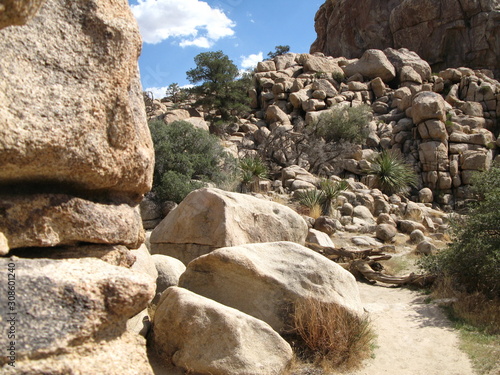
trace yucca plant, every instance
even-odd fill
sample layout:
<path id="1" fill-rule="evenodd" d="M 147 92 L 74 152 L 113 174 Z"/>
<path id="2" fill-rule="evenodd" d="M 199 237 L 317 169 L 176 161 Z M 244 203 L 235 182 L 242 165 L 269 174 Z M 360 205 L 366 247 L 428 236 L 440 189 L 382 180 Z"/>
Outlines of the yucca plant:
<path id="1" fill-rule="evenodd" d="M 322 208 L 324 201 L 324 194 L 321 190 L 313 189 L 306 189 L 308 190 L 303 190 L 297 193 L 297 198 L 299 203 L 309 209 L 309 216 L 316 218 L 322 215 Z"/>
<path id="2" fill-rule="evenodd" d="M 415 172 L 402 160 L 400 156 L 394 153 L 384 150 L 375 158 L 371 164 L 371 168 L 366 172 L 369 174 L 375 176 L 375 186 L 380 189 L 386 194 L 407 194 L 412 186 L 416 185 L 417 178 Z"/>
<path id="3" fill-rule="evenodd" d="M 331 214 L 331 208 L 333 203 L 337 198 L 341 192 L 347 189 L 349 185 L 348 185 L 347 181 L 343 180 L 338 182 L 327 179 L 323 179 L 320 183 L 320 188 L 323 193 L 324 199 L 322 204 L 323 208 L 323 213 L 328 216 Z"/>
<path id="4" fill-rule="evenodd" d="M 263 160 L 257 157 L 248 157 L 240 160 L 239 162 L 241 186 L 242 187 L 241 191 L 246 190 L 250 187 L 251 191 L 258 191 L 259 182 L 263 179 L 267 178 L 269 173 L 268 167 L 266 165 Z"/>

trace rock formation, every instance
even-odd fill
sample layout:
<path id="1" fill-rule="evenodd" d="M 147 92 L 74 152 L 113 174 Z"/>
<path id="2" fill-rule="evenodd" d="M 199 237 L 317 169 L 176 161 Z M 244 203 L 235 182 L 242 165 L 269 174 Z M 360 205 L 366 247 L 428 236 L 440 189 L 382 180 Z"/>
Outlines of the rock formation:
<path id="1" fill-rule="evenodd" d="M 127 321 L 145 309 L 155 294 L 155 277 L 147 264 L 149 253 L 144 247 L 134 253 L 128 249 L 140 247 L 144 237 L 138 205 L 143 196 L 151 187 L 154 154 L 145 115 L 137 64 L 141 41 L 137 25 L 126 1 L 49 0 L 44 1 L 3 1 L 0 5 L 0 107 L 0 240 L 1 267 L 10 275 L 1 286 L 0 304 L 2 324 L 14 316 L 10 334 L 1 335 L 0 344 L 7 349 L 0 354 L 0 372 L 7 374 L 61 374 L 76 373 L 99 374 L 153 374 L 146 355 L 145 339 L 127 328 Z M 33 15 L 43 2 L 38 14 Z"/>
<path id="2" fill-rule="evenodd" d="M 497 1 L 441 0 L 437 1 L 423 0 L 392 0 L 388 1 L 372 0 L 328 0 L 321 7 L 315 16 L 315 26 L 318 37 L 311 47 L 311 53 L 320 52 L 330 56 L 344 56 L 348 58 L 359 58 L 367 49 L 405 48 L 414 51 L 430 64 L 435 71 L 446 68 L 466 66 L 475 69 L 491 69 L 500 75 L 500 47 L 497 42 L 500 36 L 500 9 Z"/>
<path id="3" fill-rule="evenodd" d="M 121 243 L 134 247 L 143 240 L 137 206 L 143 195 L 152 187 L 153 149 L 145 116 L 137 65 L 141 44 L 138 28 L 126 2 L 113 3 L 90 1 L 74 2 L 71 7 L 60 1 L 47 1 L 36 18 L 24 26 L 9 27 L 0 30 L 0 66 L 2 78 L 0 85 L 0 189 L 2 210 L 11 210 L 14 205 L 30 212 L 35 221 L 33 233 L 18 234 L 22 227 L 0 224 L 0 232 L 4 233 L 10 248 L 28 246 L 53 246 L 80 242 L 117 243 L 116 238 L 106 238 L 100 229 L 88 224 L 89 212 L 93 212 L 92 221 L 108 222 L 109 231 L 120 232 Z M 65 223 L 71 223 L 71 230 Z M 4 253 L 9 249 L 0 249 Z"/>

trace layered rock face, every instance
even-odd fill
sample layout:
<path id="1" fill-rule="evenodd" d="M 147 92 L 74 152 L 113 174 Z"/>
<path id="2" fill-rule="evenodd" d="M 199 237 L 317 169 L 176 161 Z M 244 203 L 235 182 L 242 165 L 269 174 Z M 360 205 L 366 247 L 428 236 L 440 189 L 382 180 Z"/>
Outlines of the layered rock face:
<path id="1" fill-rule="evenodd" d="M 137 65 L 141 44 L 138 28 L 126 1 L 48 0 L 44 1 L 5 1 L 0 4 L 0 173 L 0 253 L 0 264 L 5 273 L 0 299 L 0 316 L 9 322 L 9 334 L 2 335 L 0 343 L 5 349 L 0 356 L 0 373 L 17 374 L 153 374 L 147 359 L 144 338 L 127 329 L 127 320 L 145 309 L 155 294 L 155 276 L 150 277 L 144 263 L 144 248 L 134 254 L 129 249 L 139 247 L 144 237 L 138 205 L 143 195 L 151 188 L 154 152 L 145 116 Z M 130 270 L 138 257 L 139 262 Z M 37 15 L 36 10 L 43 3 Z"/>
<path id="2" fill-rule="evenodd" d="M 492 69 L 500 74 L 500 46 L 498 42 L 500 34 L 500 8 L 497 1 L 442 0 L 438 1 L 421 0 L 386 1 L 374 0 L 329 0 L 316 12 L 315 25 L 318 37 L 311 47 L 311 52 L 322 52 L 327 55 L 357 58 L 367 49 L 404 48 L 414 51 L 431 64 L 435 70 L 451 67 L 467 66 L 476 69 Z"/>
<path id="3" fill-rule="evenodd" d="M 2 222 L 0 228 L 9 242 L 9 248 L 27 246 L 53 246 L 61 244 L 73 244 L 79 241 L 116 243 L 116 239 L 104 239 L 76 215 L 52 214 L 65 211 L 71 205 L 70 211 L 96 211 L 94 218 L 102 217 L 111 222 L 111 217 L 119 212 L 122 219 L 110 224 L 110 230 L 122 232 L 121 243 L 133 247 L 142 241 L 139 216 L 135 206 L 151 186 L 154 154 L 145 116 L 137 65 L 137 60 L 141 47 L 139 31 L 126 1 L 112 2 L 83 1 L 71 2 L 51 0 L 46 2 L 37 16 L 25 26 L 4 28 L 0 32 L 0 73 L 2 77 L 0 84 L 0 191 L 3 211 L 15 206 L 28 204 L 35 222 L 36 233 L 20 242 L 19 228 Z M 70 233 L 59 225 L 64 221 L 71 222 L 74 231 L 79 232 L 79 227 L 86 227 L 88 233 Z M 19 203 L 13 195 L 31 196 L 30 203 Z M 40 215 L 43 206 L 45 211 Z"/>

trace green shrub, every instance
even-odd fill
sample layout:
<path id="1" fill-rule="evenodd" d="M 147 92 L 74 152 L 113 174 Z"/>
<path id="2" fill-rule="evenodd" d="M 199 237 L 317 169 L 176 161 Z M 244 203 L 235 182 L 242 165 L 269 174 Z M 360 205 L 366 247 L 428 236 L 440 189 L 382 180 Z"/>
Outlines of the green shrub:
<path id="1" fill-rule="evenodd" d="M 320 116 L 316 125 L 316 133 L 328 142 L 347 141 L 353 143 L 364 143 L 368 134 L 368 130 L 367 126 L 372 117 L 371 107 L 365 105 L 354 107 L 335 106 L 331 109 Z"/>
<path id="2" fill-rule="evenodd" d="M 375 176 L 375 186 L 380 189 L 386 194 L 390 195 L 400 193 L 404 194 L 409 192 L 411 186 L 415 186 L 416 180 L 416 174 L 397 154 L 390 152 L 384 150 L 374 159 L 367 173 Z"/>
<path id="3" fill-rule="evenodd" d="M 320 184 L 320 188 L 323 193 L 324 197 L 323 204 L 323 213 L 328 216 L 331 214 L 331 210 L 333 202 L 335 201 L 341 192 L 347 189 L 349 185 L 348 185 L 347 181 L 343 180 L 338 182 L 327 179 L 323 179 Z"/>
<path id="4" fill-rule="evenodd" d="M 480 292 L 490 297 L 500 297 L 500 165 L 494 165 L 489 171 L 477 173 L 473 181 L 473 189 L 477 193 L 479 201 L 471 210 L 468 215 L 460 220 L 454 220 L 452 224 L 453 242 L 448 248 L 422 262 L 422 267 L 428 271 L 443 277 L 449 277 L 454 281 L 456 286 L 470 292 Z"/>
<path id="5" fill-rule="evenodd" d="M 225 152 L 218 138 L 201 129 L 196 128 L 188 122 L 180 121 L 167 125 L 162 121 L 151 121 L 149 125 L 155 149 L 155 165 L 153 191 L 159 201 L 170 200 L 178 203 L 191 191 L 201 187 L 208 181 L 218 185 L 224 183 L 234 175 L 236 164 L 234 159 Z"/>
<path id="6" fill-rule="evenodd" d="M 257 191 L 259 184 L 260 180 L 268 178 L 269 170 L 263 160 L 257 157 L 248 157 L 242 159 L 239 161 L 240 175 L 241 187 L 241 191 L 247 190 L 249 188 L 253 191 Z"/>
<path id="7" fill-rule="evenodd" d="M 297 195 L 298 202 L 302 205 L 310 209 L 315 211 L 317 207 L 321 207 L 321 213 L 324 215 L 331 215 L 331 208 L 332 204 L 341 192 L 347 189 L 348 185 L 347 181 L 342 181 L 338 182 L 326 179 L 323 179 L 320 183 L 320 190 L 315 189 L 311 189 L 300 191 Z"/>

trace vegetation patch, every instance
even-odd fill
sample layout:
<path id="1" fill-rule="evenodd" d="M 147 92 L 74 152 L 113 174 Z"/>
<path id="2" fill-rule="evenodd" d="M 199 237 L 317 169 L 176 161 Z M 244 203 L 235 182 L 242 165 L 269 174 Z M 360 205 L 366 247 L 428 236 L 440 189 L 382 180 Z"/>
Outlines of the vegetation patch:
<path id="1" fill-rule="evenodd" d="M 374 337 L 368 318 L 359 318 L 340 306 L 335 304 L 321 302 L 315 299 L 310 298 L 297 303 L 294 305 L 293 326 L 291 332 L 292 344 L 299 359 L 304 362 L 311 363 L 327 371 L 334 370 L 346 370 L 359 367 L 363 360 L 370 357 L 373 345 Z"/>
<path id="2" fill-rule="evenodd" d="M 316 125 L 316 133 L 328 142 L 332 142 L 347 141 L 347 142 L 363 144 L 368 134 L 368 130 L 367 126 L 372 117 L 372 112 L 370 106 L 364 105 L 353 107 L 345 107 L 337 105 L 330 110 L 325 112 L 320 116 Z"/>
<path id="3" fill-rule="evenodd" d="M 179 204 L 189 192 L 205 186 L 209 182 L 219 185 L 227 183 L 228 179 L 234 178 L 236 170 L 236 160 L 226 152 L 217 137 L 184 121 L 177 121 L 167 125 L 162 121 L 157 120 L 149 123 L 155 150 L 155 165 L 153 189 L 156 199 L 163 201 L 173 201 Z"/>

